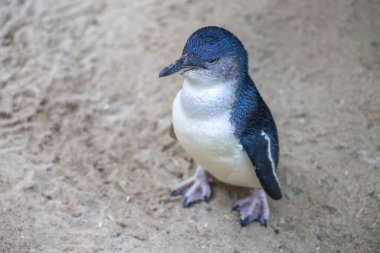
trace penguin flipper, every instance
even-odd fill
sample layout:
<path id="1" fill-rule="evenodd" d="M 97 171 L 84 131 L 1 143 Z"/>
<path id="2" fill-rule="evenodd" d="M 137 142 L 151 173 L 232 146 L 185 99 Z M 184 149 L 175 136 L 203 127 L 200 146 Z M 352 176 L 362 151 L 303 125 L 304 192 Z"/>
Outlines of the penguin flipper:
<path id="1" fill-rule="evenodd" d="M 276 173 L 276 166 L 277 166 L 275 158 L 278 154 L 278 150 L 276 146 L 272 144 L 273 139 L 266 132 L 262 131 L 260 133 L 252 134 L 241 137 L 240 141 L 242 145 L 247 153 L 250 159 L 255 170 L 256 175 L 266 193 L 273 199 L 278 200 L 282 198 L 282 195 L 279 182 Z"/>

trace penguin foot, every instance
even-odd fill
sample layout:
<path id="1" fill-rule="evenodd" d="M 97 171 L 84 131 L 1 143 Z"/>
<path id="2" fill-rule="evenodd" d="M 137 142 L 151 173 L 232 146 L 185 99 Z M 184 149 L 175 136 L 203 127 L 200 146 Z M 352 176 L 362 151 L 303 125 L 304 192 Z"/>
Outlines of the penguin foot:
<path id="1" fill-rule="evenodd" d="M 189 207 L 192 204 L 196 202 L 203 201 L 208 202 L 211 194 L 211 188 L 209 182 L 210 178 L 206 171 L 198 164 L 195 174 L 191 177 L 180 183 L 171 191 L 171 196 L 175 196 L 182 195 L 183 197 L 182 206 L 185 208 Z"/>
<path id="2" fill-rule="evenodd" d="M 260 222 L 261 225 L 265 227 L 267 226 L 267 222 L 269 218 L 270 213 L 268 204 L 265 192 L 262 188 L 255 188 L 250 190 L 251 194 L 245 198 L 238 200 L 235 204 L 232 209 L 234 211 L 238 211 L 240 215 L 240 225 L 243 227 L 247 225 L 251 222 L 256 222 L 254 221 Z"/>

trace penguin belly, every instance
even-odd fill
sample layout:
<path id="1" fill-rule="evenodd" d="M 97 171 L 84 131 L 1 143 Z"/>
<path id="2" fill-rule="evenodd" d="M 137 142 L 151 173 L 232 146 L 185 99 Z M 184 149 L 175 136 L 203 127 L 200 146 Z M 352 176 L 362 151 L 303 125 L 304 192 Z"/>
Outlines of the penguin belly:
<path id="1" fill-rule="evenodd" d="M 251 161 L 239 141 L 234 135 L 234 129 L 230 119 L 230 111 L 200 117 L 198 117 L 184 107 L 180 90 L 173 103 L 173 127 L 178 140 L 187 153 L 207 171 L 219 180 L 226 183 L 238 186 L 247 187 L 259 187 L 260 184 L 255 174 Z"/>

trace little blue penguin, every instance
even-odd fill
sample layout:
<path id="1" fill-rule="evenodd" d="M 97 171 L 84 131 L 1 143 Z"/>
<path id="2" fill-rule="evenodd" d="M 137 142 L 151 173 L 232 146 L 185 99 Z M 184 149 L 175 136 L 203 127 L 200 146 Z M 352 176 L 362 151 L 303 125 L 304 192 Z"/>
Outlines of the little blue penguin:
<path id="1" fill-rule="evenodd" d="M 174 135 L 184 149 L 195 161 L 197 165 L 195 175 L 177 185 L 172 192 L 172 196 L 183 195 L 183 207 L 188 207 L 193 203 L 200 201 L 208 201 L 211 194 L 210 182 L 212 176 L 221 181 L 228 184 L 249 188 L 250 192 L 248 196 L 237 201 L 231 209 L 240 213 L 240 226 L 245 226 L 253 221 L 258 221 L 265 227 L 269 218 L 269 208 L 266 195 L 275 200 L 283 198 L 277 173 L 277 167 L 279 159 L 279 144 L 276 126 L 270 111 L 257 89 L 248 72 L 248 54 L 241 42 L 235 35 L 223 28 L 212 26 L 208 26 L 195 31 L 188 39 L 185 45 L 181 56 L 178 60 L 161 70 L 159 77 L 169 76 L 175 73 L 181 73 L 184 77 L 182 88 L 177 94 L 173 102 L 172 115 Z"/>

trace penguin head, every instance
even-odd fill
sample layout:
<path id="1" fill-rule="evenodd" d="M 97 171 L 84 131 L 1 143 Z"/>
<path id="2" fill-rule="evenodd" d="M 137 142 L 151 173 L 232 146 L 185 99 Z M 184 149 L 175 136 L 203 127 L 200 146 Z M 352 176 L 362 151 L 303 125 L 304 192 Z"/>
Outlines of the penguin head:
<path id="1" fill-rule="evenodd" d="M 188 39 L 184 47 L 181 58 L 165 68 L 160 72 L 159 77 L 168 76 L 178 72 L 184 75 L 188 79 L 198 82 L 213 81 L 226 81 L 238 78 L 241 75 L 248 74 L 248 59 L 246 50 L 238 38 L 230 32 L 222 28 L 213 26 L 209 26 L 200 29 L 194 32 Z"/>

